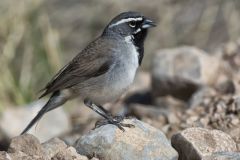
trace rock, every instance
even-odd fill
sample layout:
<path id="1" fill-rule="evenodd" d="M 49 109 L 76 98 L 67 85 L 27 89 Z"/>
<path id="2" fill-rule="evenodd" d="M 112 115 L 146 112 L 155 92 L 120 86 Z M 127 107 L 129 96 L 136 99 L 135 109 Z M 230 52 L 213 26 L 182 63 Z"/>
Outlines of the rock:
<path id="1" fill-rule="evenodd" d="M 223 94 L 234 94 L 236 91 L 234 83 L 232 80 L 227 79 L 227 80 L 224 81 L 218 84 L 217 83 L 216 89 L 217 91 Z"/>
<path id="2" fill-rule="evenodd" d="M 223 59 L 226 61 L 228 61 L 228 63 L 233 70 L 237 73 L 239 73 L 240 61 L 240 53 L 239 55 L 240 48 L 239 50 L 240 43 L 240 39 L 238 39 L 238 40 L 234 42 L 230 42 L 224 45 L 222 49 L 223 55 Z"/>
<path id="3" fill-rule="evenodd" d="M 40 100 L 25 107 L 11 108 L 7 108 L 2 114 L 0 121 L 0 130 L 6 134 L 7 136 L 11 138 L 20 134 L 22 131 L 37 113 L 40 109 L 44 106 L 45 102 Z M 39 138 L 41 142 L 43 142 L 53 137 L 59 136 L 61 134 L 70 130 L 70 123 L 69 118 L 65 112 L 64 111 L 62 107 L 61 107 L 46 114 L 45 114 L 37 124 L 37 128 L 36 125 L 31 128 L 28 133 L 30 133 L 34 135 Z M 11 125 L 9 125 L 9 122 L 11 122 Z"/>
<path id="4" fill-rule="evenodd" d="M 66 149 L 67 147 L 67 145 L 61 140 L 57 138 L 52 138 L 54 139 L 50 139 L 49 141 L 43 143 L 42 145 L 46 155 L 47 155 L 49 159 L 59 152 Z"/>
<path id="5" fill-rule="evenodd" d="M 152 73 L 152 86 L 153 92 L 152 90 L 154 96 L 160 96 L 171 95 L 180 99 L 188 100 L 191 95 L 202 85 L 209 85 L 214 84 L 217 78 L 220 65 L 220 60 L 214 57 L 208 55 L 203 51 L 199 49 L 192 47 L 180 47 L 180 48 L 160 50 L 153 58 Z"/>
<path id="6" fill-rule="evenodd" d="M 0 160 L 11 160 L 11 158 L 8 153 L 4 151 L 0 151 Z"/>
<path id="7" fill-rule="evenodd" d="M 9 153 L 9 157 L 11 157 L 11 159 L 9 160 L 34 160 L 32 159 L 37 160 L 45 160 L 45 158 L 37 156 L 30 156 L 20 151 L 18 151 L 14 153 Z"/>
<path id="8" fill-rule="evenodd" d="M 8 152 L 13 153 L 19 151 L 23 152 L 29 155 L 42 155 L 44 152 L 42 147 L 38 139 L 35 137 L 29 134 L 24 134 L 24 135 L 16 137 L 12 139 L 9 147 Z"/>
<path id="9" fill-rule="evenodd" d="M 57 138 L 54 138 L 46 142 L 41 145 L 38 139 L 32 135 L 28 134 L 24 134 L 24 135 L 13 138 L 9 147 L 8 152 L 0 152 L 0 160 L 4 159 L 15 160 L 88 160 L 88 158 L 77 153 L 75 148 L 71 147 L 69 147 L 61 140 Z"/>
<path id="10" fill-rule="evenodd" d="M 219 152 L 215 153 L 213 155 L 204 157 L 203 160 L 240 160 L 240 153 L 238 152 Z"/>
<path id="11" fill-rule="evenodd" d="M 237 151 L 236 144 L 232 139 L 230 136 L 223 132 L 218 130 L 209 130 L 201 128 L 189 128 L 179 133 L 174 135 L 171 140 L 172 144 L 173 147 L 178 151 L 180 160 L 190 160 L 194 159 L 199 160 L 203 158 L 203 157 L 210 156 L 214 153 L 219 152 L 233 152 Z"/>
<path id="12" fill-rule="evenodd" d="M 83 156 L 77 153 L 75 149 L 76 148 L 70 147 L 69 147 L 65 150 L 63 150 L 59 152 L 53 157 L 52 156 L 51 160 L 87 160 L 89 159 L 85 156 Z"/>
<path id="13" fill-rule="evenodd" d="M 239 96 L 225 95 L 218 94 L 218 92 L 211 92 L 211 90 L 199 90 L 199 92 L 196 92 L 192 98 L 191 97 L 190 105 L 191 107 L 181 114 L 181 125 L 185 127 L 182 128 L 196 127 L 200 127 L 212 129 L 217 129 L 222 131 L 230 135 L 234 140 L 237 144 L 238 148 L 240 148 L 240 121 L 239 117 L 240 111 L 240 100 Z"/>
<path id="14" fill-rule="evenodd" d="M 80 155 L 76 152 L 76 149 L 72 147 L 68 147 L 63 141 L 57 138 L 54 138 L 42 144 L 43 147 L 48 159 L 55 160 L 88 160 L 88 158 L 84 156 Z"/>
<path id="15" fill-rule="evenodd" d="M 46 159 L 44 151 L 38 139 L 35 137 L 29 134 L 24 134 L 24 135 L 13 138 L 10 144 L 8 151 L 9 154 L 10 152 L 10 157 L 13 157 L 13 159 L 29 159 L 33 158 L 40 159 Z M 26 158 L 23 158 L 24 157 Z"/>
<path id="16" fill-rule="evenodd" d="M 191 97 L 189 101 L 189 104 L 190 108 L 196 107 L 204 103 L 205 104 L 209 103 L 210 98 L 209 100 L 209 98 L 214 96 L 216 95 L 216 91 L 213 89 L 209 87 L 204 87 L 200 89 L 194 93 Z"/>
<path id="17" fill-rule="evenodd" d="M 110 124 L 103 126 L 91 131 L 87 134 L 81 137 L 77 142 L 75 146 L 77 152 L 83 155 L 90 157 L 96 156 L 100 159 L 111 160 L 126 160 L 130 159 L 135 160 L 135 159 L 142 160 L 149 159 L 174 160 L 178 158 L 178 154 L 171 146 L 169 142 L 165 136 L 161 131 L 156 129 L 145 123 L 135 119 L 128 119 L 122 122 L 128 124 L 132 124 L 136 127 L 132 128 L 125 128 L 125 132 L 123 132 L 115 126 Z"/>
<path id="18" fill-rule="evenodd" d="M 75 148 L 71 147 L 67 147 L 67 145 L 61 140 L 57 138 L 54 138 L 42 144 L 43 147 L 48 159 L 55 160 L 88 160 L 88 158 L 77 153 Z"/>
<path id="19" fill-rule="evenodd" d="M 131 115 L 135 115 L 133 116 L 138 117 L 144 118 L 142 117 L 148 117 L 152 119 L 158 119 L 158 117 L 162 115 L 166 116 L 168 114 L 167 111 L 164 110 L 159 108 L 159 107 L 148 105 L 136 104 L 132 104 L 129 106 Z"/>

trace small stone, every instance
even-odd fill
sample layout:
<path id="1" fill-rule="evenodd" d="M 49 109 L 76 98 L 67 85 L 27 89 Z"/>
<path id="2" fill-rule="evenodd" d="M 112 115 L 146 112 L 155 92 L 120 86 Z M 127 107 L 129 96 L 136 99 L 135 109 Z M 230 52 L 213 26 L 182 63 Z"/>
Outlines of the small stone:
<path id="1" fill-rule="evenodd" d="M 179 133 L 174 135 L 171 140 L 173 147 L 178 151 L 180 160 L 190 160 L 194 159 L 199 160 L 206 156 L 211 156 L 213 153 L 218 152 L 233 152 L 237 151 L 236 144 L 232 138 L 227 134 L 221 131 L 217 130 L 209 130 L 201 128 L 189 128 Z"/>
<path id="2" fill-rule="evenodd" d="M 50 139 L 49 141 L 43 143 L 42 146 L 45 152 L 45 153 L 48 157 L 50 159 L 56 154 L 61 151 L 66 149 L 67 147 L 67 145 L 61 140 L 57 138 L 52 138 L 54 139 Z"/>
<path id="3" fill-rule="evenodd" d="M 240 121 L 238 117 L 233 117 L 231 121 L 232 124 L 234 125 L 238 125 Z"/>
<path id="4" fill-rule="evenodd" d="M 77 142 L 75 146 L 79 154 L 85 155 L 89 157 L 98 157 L 99 159 L 110 160 L 114 159 L 115 160 L 125 160 L 134 159 L 143 160 L 150 159 L 173 160 L 177 160 L 178 156 L 177 152 L 172 148 L 169 142 L 166 137 L 161 131 L 156 129 L 145 123 L 135 119 L 127 119 L 122 123 L 128 124 L 132 124 L 136 127 L 132 128 L 124 128 L 125 130 L 124 132 L 119 129 L 115 126 L 110 124 L 102 126 L 93 130 L 86 135 L 82 136 Z"/>
<path id="5" fill-rule="evenodd" d="M 200 89 L 193 94 L 189 102 L 189 104 L 190 108 L 194 108 L 197 107 L 201 105 L 208 105 L 209 101 L 209 99 L 207 99 L 216 94 L 216 91 L 213 89 L 209 87 L 204 87 Z"/>
<path id="6" fill-rule="evenodd" d="M 89 159 L 85 156 L 83 156 L 77 153 L 75 149 L 76 148 L 70 147 L 68 147 L 68 148 L 57 153 L 51 160 L 87 160 Z"/>
<path id="7" fill-rule="evenodd" d="M 167 116 L 168 118 L 168 122 L 171 124 L 179 124 L 180 122 L 180 120 L 175 113 L 170 112 Z"/>
<path id="8" fill-rule="evenodd" d="M 8 153 L 4 151 L 0 151 L 0 160 L 11 160 L 11 158 Z"/>
<path id="9" fill-rule="evenodd" d="M 226 56 L 231 56 L 236 53 L 236 52 L 238 49 L 238 44 L 237 46 L 236 42 L 230 42 L 228 43 L 223 46 L 223 50 L 224 54 L 228 55 Z"/>
<path id="10" fill-rule="evenodd" d="M 234 94 L 236 90 L 235 87 L 234 82 L 231 80 L 228 79 L 222 82 L 216 86 L 217 91 L 223 94 Z"/>
<path id="11" fill-rule="evenodd" d="M 198 119 L 200 117 L 196 116 L 193 116 L 189 117 L 186 121 L 186 123 L 190 125 L 190 124 L 194 124 Z"/>
<path id="12" fill-rule="evenodd" d="M 209 123 L 210 120 L 208 116 L 207 116 L 205 117 L 204 117 L 200 119 L 200 123 L 202 124 L 205 129 Z"/>

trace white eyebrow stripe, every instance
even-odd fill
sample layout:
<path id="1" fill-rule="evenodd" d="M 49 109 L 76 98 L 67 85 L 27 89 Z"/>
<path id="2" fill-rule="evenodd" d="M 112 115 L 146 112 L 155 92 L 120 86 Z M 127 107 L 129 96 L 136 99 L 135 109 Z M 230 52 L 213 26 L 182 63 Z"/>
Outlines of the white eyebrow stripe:
<path id="1" fill-rule="evenodd" d="M 133 20 L 136 21 L 140 21 L 144 19 L 141 17 L 138 18 L 131 18 L 123 19 L 109 26 L 109 28 L 110 28 L 117 25 L 124 23 L 129 22 Z"/>

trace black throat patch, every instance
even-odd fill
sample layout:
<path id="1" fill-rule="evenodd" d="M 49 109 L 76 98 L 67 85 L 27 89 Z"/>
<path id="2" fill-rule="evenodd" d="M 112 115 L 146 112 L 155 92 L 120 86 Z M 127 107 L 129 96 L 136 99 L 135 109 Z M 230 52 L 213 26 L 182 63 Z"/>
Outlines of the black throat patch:
<path id="1" fill-rule="evenodd" d="M 144 57 L 144 41 L 146 37 L 147 33 L 147 29 L 142 29 L 141 31 L 133 35 L 134 39 L 133 37 L 133 42 L 139 54 L 138 57 L 138 61 L 139 65 L 141 65 L 143 57 Z"/>

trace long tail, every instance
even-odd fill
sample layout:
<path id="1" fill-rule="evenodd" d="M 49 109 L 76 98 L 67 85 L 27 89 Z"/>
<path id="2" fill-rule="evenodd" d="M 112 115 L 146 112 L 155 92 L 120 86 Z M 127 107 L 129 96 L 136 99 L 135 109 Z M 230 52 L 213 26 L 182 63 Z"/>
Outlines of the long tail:
<path id="1" fill-rule="evenodd" d="M 58 91 L 53 93 L 49 100 L 38 113 L 34 118 L 27 126 L 22 132 L 21 135 L 25 133 L 39 120 L 40 120 L 41 117 L 46 113 L 58 107 L 66 102 L 68 100 L 65 97 L 60 95 L 60 91 Z"/>

